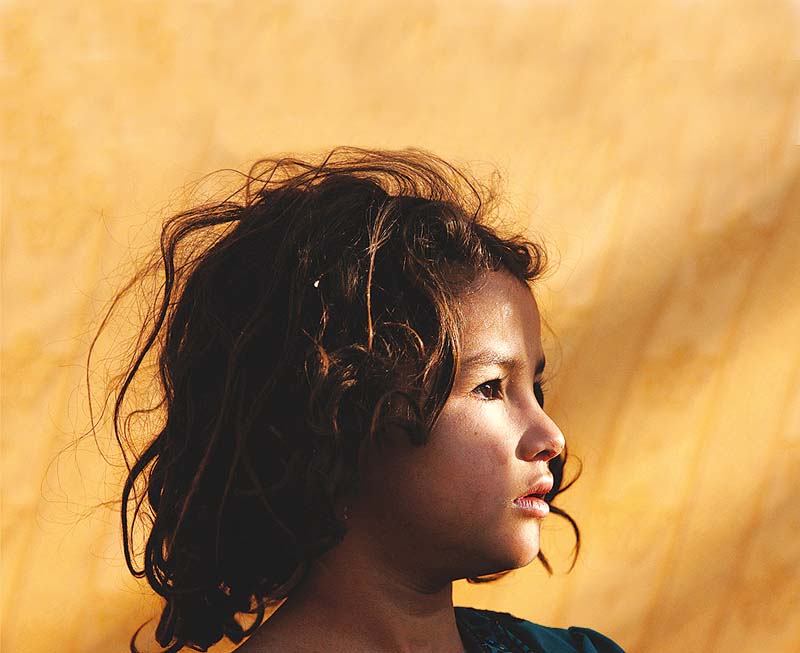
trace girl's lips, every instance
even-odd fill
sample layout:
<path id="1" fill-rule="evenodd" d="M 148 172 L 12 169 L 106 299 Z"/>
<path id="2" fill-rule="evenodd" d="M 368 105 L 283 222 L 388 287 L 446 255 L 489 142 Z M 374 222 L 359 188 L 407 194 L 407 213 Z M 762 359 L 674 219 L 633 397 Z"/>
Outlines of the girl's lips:
<path id="1" fill-rule="evenodd" d="M 548 515 L 550 511 L 549 505 L 544 499 L 552 490 L 554 482 L 552 476 L 546 475 L 531 485 L 525 495 L 519 497 L 513 500 L 514 505 L 528 515 L 535 518 L 542 519 Z"/>
<path id="2" fill-rule="evenodd" d="M 548 515 L 550 511 L 548 503 L 538 496 L 532 495 L 518 498 L 513 501 L 514 505 L 532 517 L 539 519 L 542 519 Z"/>
<path id="3" fill-rule="evenodd" d="M 516 499 L 515 502 L 523 499 L 532 497 L 539 498 L 543 498 L 552 491 L 554 484 L 554 480 L 552 476 L 546 475 L 528 487 L 524 494 Z"/>

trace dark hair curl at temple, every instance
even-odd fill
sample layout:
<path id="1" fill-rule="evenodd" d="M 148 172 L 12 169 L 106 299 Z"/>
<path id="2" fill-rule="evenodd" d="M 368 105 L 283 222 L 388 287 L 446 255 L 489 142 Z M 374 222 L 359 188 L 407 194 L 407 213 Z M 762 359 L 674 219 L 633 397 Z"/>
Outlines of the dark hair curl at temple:
<path id="1" fill-rule="evenodd" d="M 496 204 L 492 190 L 434 155 L 415 150 L 392 152 L 340 148 L 317 162 L 289 158 L 261 160 L 251 169 L 244 187 L 228 200 L 187 210 L 165 221 L 159 254 L 117 298 L 148 277 L 162 283 L 130 364 L 114 393 L 114 430 L 124 452 L 129 442 L 144 438 L 147 444 L 130 465 L 122 496 L 123 551 L 132 574 L 145 579 L 166 602 L 156 632 L 158 642 L 173 652 L 185 647 L 204 651 L 225 636 L 237 643 L 259 624 L 266 608 L 286 597 L 312 561 L 341 541 L 347 529 L 338 506 L 342 498 L 357 490 L 359 462 L 368 443 L 378 445 L 389 431 L 403 431 L 413 444 L 422 444 L 450 392 L 459 360 L 460 318 L 456 296 L 485 271 L 504 268 L 524 284 L 539 278 L 546 264 L 543 247 L 522 237 L 504 238 L 487 223 Z M 134 381 L 154 368 L 160 397 L 156 408 L 130 407 Z M 130 415 L 154 410 L 163 417 L 155 433 L 130 433 Z M 134 564 L 133 528 L 145 513 L 150 519 L 141 569 Z M 563 490 L 564 453 L 549 463 L 556 482 L 548 501 Z M 246 612 L 256 619 L 249 629 L 239 622 Z M 550 509 L 568 520 L 580 539 L 573 519 L 554 506 Z"/>

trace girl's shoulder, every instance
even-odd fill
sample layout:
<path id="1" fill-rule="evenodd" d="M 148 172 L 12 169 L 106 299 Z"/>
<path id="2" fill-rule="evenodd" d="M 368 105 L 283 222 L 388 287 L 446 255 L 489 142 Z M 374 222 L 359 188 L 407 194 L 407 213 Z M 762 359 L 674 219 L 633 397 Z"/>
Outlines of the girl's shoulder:
<path id="1" fill-rule="evenodd" d="M 589 628 L 572 627 L 567 629 L 546 627 L 521 619 L 509 614 L 458 606 L 455 610 L 457 623 L 463 639 L 469 644 L 469 653 L 624 653 L 623 649 L 609 638 Z"/>

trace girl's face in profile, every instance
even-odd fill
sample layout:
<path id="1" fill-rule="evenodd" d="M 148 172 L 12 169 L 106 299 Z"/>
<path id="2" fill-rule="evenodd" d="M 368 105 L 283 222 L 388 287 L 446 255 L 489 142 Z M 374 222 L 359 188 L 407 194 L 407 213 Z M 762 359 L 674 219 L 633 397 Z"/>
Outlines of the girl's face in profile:
<path id="1" fill-rule="evenodd" d="M 553 485 L 547 462 L 562 451 L 565 439 L 554 421 L 544 412 L 540 381 L 544 364 L 538 307 L 528 287 L 505 271 L 487 272 L 472 289 L 460 297 L 464 319 L 460 367 L 451 392 L 425 446 L 415 447 L 402 436 L 371 454 L 359 496 L 353 504 L 348 536 L 362 537 L 376 547 L 388 564 L 422 582 L 442 582 L 521 567 L 534 560 L 539 550 L 540 521 L 547 514 L 547 504 L 526 495 L 544 495 Z"/>

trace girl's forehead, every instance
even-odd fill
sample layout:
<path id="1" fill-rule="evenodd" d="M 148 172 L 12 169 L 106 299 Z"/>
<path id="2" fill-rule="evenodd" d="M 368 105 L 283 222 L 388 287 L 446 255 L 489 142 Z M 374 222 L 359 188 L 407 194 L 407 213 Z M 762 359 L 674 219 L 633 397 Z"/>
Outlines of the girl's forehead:
<path id="1" fill-rule="evenodd" d="M 486 317 L 498 317 L 507 318 L 521 313 L 539 316 L 538 308 L 533 293 L 526 283 L 504 270 L 485 272 L 459 298 L 460 305 L 463 311 L 472 313 L 484 311 L 491 308 L 491 312 L 484 313 Z"/>
<path id="2" fill-rule="evenodd" d="M 461 308 L 464 319 L 463 327 L 464 355 L 468 350 L 483 349 L 490 343 L 497 349 L 503 348 L 514 351 L 516 355 L 522 354 L 521 349 L 527 350 L 530 345 L 540 349 L 540 320 L 538 308 L 532 293 L 526 284 L 507 272 L 503 271 L 487 272 L 481 283 L 461 298 Z"/>

